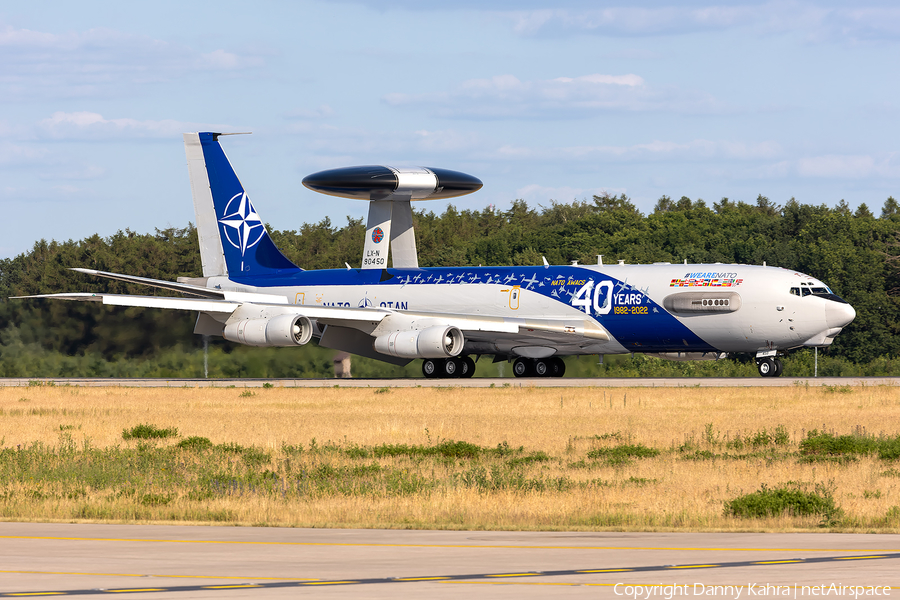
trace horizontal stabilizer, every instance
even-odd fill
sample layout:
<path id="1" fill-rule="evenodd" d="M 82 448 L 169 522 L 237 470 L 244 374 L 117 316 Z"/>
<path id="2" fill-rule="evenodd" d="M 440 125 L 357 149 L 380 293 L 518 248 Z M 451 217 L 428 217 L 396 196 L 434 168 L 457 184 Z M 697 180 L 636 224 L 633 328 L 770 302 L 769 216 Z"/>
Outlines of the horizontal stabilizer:
<path id="1" fill-rule="evenodd" d="M 72 268 L 71 270 L 81 273 L 120 281 L 159 288 L 207 298 L 224 298 L 224 292 L 220 290 L 202 287 L 190 284 L 181 283 L 129 275 L 107 272 L 83 268 Z"/>
<path id="2" fill-rule="evenodd" d="M 52 299 L 91 302 L 101 302 L 105 305 L 157 308 L 224 313 L 231 313 L 242 303 L 226 300 L 144 296 L 92 293 L 59 293 L 16 297 L 12 299 Z"/>

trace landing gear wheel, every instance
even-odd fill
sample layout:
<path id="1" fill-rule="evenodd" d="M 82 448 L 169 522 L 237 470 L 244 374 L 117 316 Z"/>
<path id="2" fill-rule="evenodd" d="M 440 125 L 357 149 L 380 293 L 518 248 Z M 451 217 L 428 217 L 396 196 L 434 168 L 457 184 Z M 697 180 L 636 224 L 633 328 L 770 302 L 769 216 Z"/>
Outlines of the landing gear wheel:
<path id="1" fill-rule="evenodd" d="M 461 358 L 462 367 L 460 377 L 465 378 L 470 378 L 474 376 L 475 371 L 476 367 L 475 362 L 471 357 L 467 356 Z"/>
<path id="2" fill-rule="evenodd" d="M 440 376 L 447 378 L 454 378 L 459 377 L 462 369 L 460 360 L 455 358 L 447 358 L 449 359 L 444 359 Z"/>
<path id="3" fill-rule="evenodd" d="M 429 378 L 434 378 L 439 376 L 439 360 L 435 359 L 424 359 L 422 365 L 422 370 L 424 377 Z"/>
<path id="4" fill-rule="evenodd" d="M 773 376 L 775 377 L 779 377 L 782 375 L 783 371 L 783 364 L 781 360 L 777 359 L 774 360 L 775 368 L 775 372 Z"/>
<path id="5" fill-rule="evenodd" d="M 776 370 L 776 366 L 775 361 L 769 358 L 762 358 L 758 363 L 758 371 L 762 377 L 771 377 L 775 376 Z"/>
<path id="6" fill-rule="evenodd" d="M 562 358 L 555 356 L 548 359 L 549 372 L 549 376 L 554 377 L 563 377 L 565 373 L 565 363 Z"/>
<path id="7" fill-rule="evenodd" d="M 549 367 L 548 362 L 543 359 L 535 359 L 532 365 L 533 374 L 539 377 L 545 377 L 550 375 L 550 371 Z"/>
<path id="8" fill-rule="evenodd" d="M 523 358 L 519 358 L 514 361 L 513 366 L 513 372 L 516 377 L 526 377 L 530 375 L 531 367 L 530 361 Z"/>

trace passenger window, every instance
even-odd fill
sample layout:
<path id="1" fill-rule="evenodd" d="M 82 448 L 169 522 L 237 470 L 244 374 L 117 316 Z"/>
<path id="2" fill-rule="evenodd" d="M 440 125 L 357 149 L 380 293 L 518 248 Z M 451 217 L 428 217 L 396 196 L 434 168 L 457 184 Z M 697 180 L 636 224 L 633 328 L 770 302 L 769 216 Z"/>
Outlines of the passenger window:
<path id="1" fill-rule="evenodd" d="M 796 296 L 800 296 L 800 293 L 799 288 L 794 287 L 789 289 L 791 294 Z"/>
<path id="2" fill-rule="evenodd" d="M 810 288 L 803 287 L 805 288 L 801 288 L 803 297 L 810 295 L 811 293 L 809 289 Z"/>

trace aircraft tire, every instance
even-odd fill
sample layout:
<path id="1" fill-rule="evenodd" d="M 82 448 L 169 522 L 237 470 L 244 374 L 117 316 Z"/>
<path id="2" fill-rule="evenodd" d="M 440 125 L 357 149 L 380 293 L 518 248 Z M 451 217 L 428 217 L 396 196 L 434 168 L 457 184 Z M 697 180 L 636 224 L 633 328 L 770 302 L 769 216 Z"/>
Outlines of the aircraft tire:
<path id="1" fill-rule="evenodd" d="M 434 378 L 438 376 L 439 370 L 439 360 L 433 359 L 424 359 L 422 365 L 422 371 L 425 378 Z"/>
<path id="2" fill-rule="evenodd" d="M 531 365 L 529 360 L 524 358 L 519 358 L 514 361 L 513 366 L 513 372 L 516 377 L 526 377 L 531 375 Z"/>
<path id="3" fill-rule="evenodd" d="M 440 369 L 440 377 L 447 378 L 456 378 L 461 376 L 462 369 L 460 360 L 455 358 L 447 358 L 449 359 L 444 359 Z"/>
<path id="4" fill-rule="evenodd" d="M 782 375 L 783 371 L 783 363 L 780 359 L 776 359 L 774 360 L 775 368 L 775 372 L 773 376 L 774 377 L 779 377 Z"/>
<path id="5" fill-rule="evenodd" d="M 565 373 L 566 368 L 565 363 L 561 357 L 555 356 L 548 359 L 549 371 L 549 376 L 556 377 L 563 377 Z"/>
<path id="6" fill-rule="evenodd" d="M 551 375 L 551 370 L 547 360 L 541 359 L 535 359 L 532 364 L 532 370 L 534 375 L 540 377 L 547 377 Z"/>
<path id="7" fill-rule="evenodd" d="M 473 377 L 476 369 L 476 365 L 474 360 L 470 356 L 466 356 L 461 358 L 462 366 L 462 373 L 459 377 L 468 378 Z"/>
<path id="8" fill-rule="evenodd" d="M 776 367 L 775 363 L 772 359 L 768 358 L 762 358 L 758 363 L 758 371 L 762 377 L 771 377 L 775 376 L 776 371 Z"/>

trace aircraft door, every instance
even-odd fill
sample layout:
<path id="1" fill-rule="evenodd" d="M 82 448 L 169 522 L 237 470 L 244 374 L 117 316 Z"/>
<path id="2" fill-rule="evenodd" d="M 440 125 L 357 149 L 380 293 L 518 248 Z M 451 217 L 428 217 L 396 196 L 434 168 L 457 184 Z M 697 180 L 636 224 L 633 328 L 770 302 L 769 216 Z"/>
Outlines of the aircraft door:
<path id="1" fill-rule="evenodd" d="M 505 308 L 514 311 L 519 309 L 520 303 L 521 290 L 520 286 L 513 286 L 509 287 L 501 288 L 498 304 L 501 308 Z"/>
<path id="2" fill-rule="evenodd" d="M 509 298 L 509 308 L 512 310 L 518 310 L 520 302 L 521 288 L 518 286 L 514 286 L 510 291 Z"/>

